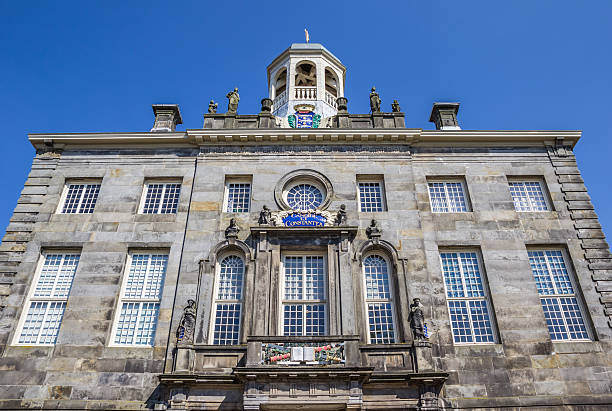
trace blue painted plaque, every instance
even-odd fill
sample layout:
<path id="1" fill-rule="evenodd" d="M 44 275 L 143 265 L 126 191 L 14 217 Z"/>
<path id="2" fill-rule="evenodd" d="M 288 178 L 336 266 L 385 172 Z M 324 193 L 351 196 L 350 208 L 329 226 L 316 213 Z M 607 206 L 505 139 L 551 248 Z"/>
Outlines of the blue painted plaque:
<path id="1" fill-rule="evenodd" d="M 325 226 L 327 219 L 320 215 L 310 213 L 302 214 L 298 213 L 294 213 L 287 216 L 282 219 L 284 226 L 289 227 L 321 227 Z"/>

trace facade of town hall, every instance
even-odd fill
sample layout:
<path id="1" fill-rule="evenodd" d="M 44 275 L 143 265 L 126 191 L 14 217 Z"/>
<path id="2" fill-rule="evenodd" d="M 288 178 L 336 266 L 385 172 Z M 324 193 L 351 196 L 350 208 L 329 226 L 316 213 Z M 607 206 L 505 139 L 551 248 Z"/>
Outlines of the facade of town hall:
<path id="1" fill-rule="evenodd" d="M 37 153 L 0 247 L 0 409 L 306 410 L 581 409 L 612 408 L 612 256 L 572 153 L 581 131 L 472 130 L 460 121 L 459 103 L 433 102 L 430 130 L 408 127 L 399 103 L 373 87 L 359 98 L 370 98 L 370 113 L 354 114 L 344 93 L 346 67 L 321 44 L 292 44 L 267 67 L 269 94 L 256 114 L 241 113 L 239 89 L 228 91 L 227 102 L 209 102 L 202 129 L 175 130 L 183 122 L 177 104 L 153 104 L 155 119 L 151 131 L 139 132 L 30 134 L 29 139 Z"/>

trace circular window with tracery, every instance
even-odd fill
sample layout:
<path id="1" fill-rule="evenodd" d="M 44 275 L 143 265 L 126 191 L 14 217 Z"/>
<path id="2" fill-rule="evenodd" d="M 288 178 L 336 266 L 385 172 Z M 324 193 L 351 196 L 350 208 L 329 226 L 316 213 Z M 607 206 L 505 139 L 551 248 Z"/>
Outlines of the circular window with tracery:
<path id="1" fill-rule="evenodd" d="M 299 211 L 303 212 L 308 211 L 325 209 L 330 204 L 333 189 L 328 179 L 320 173 L 313 170 L 296 170 L 284 176 L 278 183 L 275 189 L 275 196 L 277 203 L 281 209 Z"/>
<path id="2" fill-rule="evenodd" d="M 323 201 L 323 195 L 320 189 L 311 184 L 306 184 L 302 183 L 294 186 L 288 190 L 286 196 L 288 205 L 294 210 L 305 211 L 317 209 Z"/>

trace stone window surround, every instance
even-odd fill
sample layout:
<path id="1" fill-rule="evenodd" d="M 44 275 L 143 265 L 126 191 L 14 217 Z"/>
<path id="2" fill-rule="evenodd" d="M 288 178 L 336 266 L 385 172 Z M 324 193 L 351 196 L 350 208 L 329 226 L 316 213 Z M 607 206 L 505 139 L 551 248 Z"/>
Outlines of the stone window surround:
<path id="1" fill-rule="evenodd" d="M 183 191 L 183 177 L 145 177 L 142 188 L 142 192 L 137 211 L 137 215 L 174 215 L 178 214 L 178 208 L 180 204 L 182 191 Z M 175 212 L 171 213 L 162 213 L 158 212 L 152 213 L 144 213 L 144 209 L 146 201 L 148 189 L 149 184 L 178 184 L 181 192 L 179 192 L 179 197 L 177 200 L 177 208 Z M 165 197 L 162 195 L 160 202 L 160 207 L 163 205 Z"/>
<path id="2" fill-rule="evenodd" d="M 516 212 L 520 214 L 527 213 L 546 213 L 555 211 L 555 209 L 545 177 L 541 175 L 540 176 L 534 175 L 505 175 L 508 182 L 508 191 L 511 199 L 514 204 L 514 199 L 511 193 L 509 184 L 513 182 L 538 182 L 542 191 L 543 196 L 546 204 L 547 210 L 538 210 L 520 211 L 516 210 Z"/>
<path id="3" fill-rule="evenodd" d="M 435 175 L 433 176 L 426 176 L 426 188 L 429 200 L 428 204 L 430 209 L 428 210 L 434 214 L 448 214 L 469 213 L 473 212 L 472 203 L 465 175 Z M 461 183 L 462 188 L 466 207 L 466 211 L 462 211 L 454 212 L 456 211 L 441 212 L 433 211 L 431 195 L 429 185 L 429 183 Z"/>
<path id="4" fill-rule="evenodd" d="M 277 183 L 274 190 L 275 201 L 281 210 L 291 210 L 291 207 L 287 204 L 286 197 L 286 192 L 292 187 L 298 184 L 303 183 L 311 184 L 320 189 L 323 195 L 323 200 L 321 204 L 317 209 L 324 210 L 328 207 L 334 194 L 333 186 L 328 178 L 320 172 L 309 169 L 298 169 L 285 174 Z"/>
<path id="5" fill-rule="evenodd" d="M 96 184 L 100 185 L 100 191 L 102 187 L 103 177 L 81 177 L 75 178 L 67 177 L 65 179 L 60 198 L 56 209 L 55 214 L 66 215 L 70 215 L 72 216 L 80 214 L 90 214 L 92 213 L 64 213 L 63 210 L 66 200 L 67 195 L 69 190 L 69 186 L 75 184 Z M 96 199 L 96 204 L 99 199 L 100 193 L 98 192 Z M 95 204 L 93 209 L 92 214 L 95 211 Z M 84 195 L 84 192 L 81 194 Z"/>
<path id="6" fill-rule="evenodd" d="M 384 175 L 381 174 L 373 175 L 358 174 L 356 177 L 357 193 L 357 204 L 359 212 L 383 212 L 388 210 L 387 208 L 386 193 Z M 361 211 L 361 194 L 360 183 L 378 183 L 380 188 L 381 206 L 381 210 L 377 211 Z"/>
<path id="7" fill-rule="evenodd" d="M 82 255 L 82 247 L 44 247 L 40 249 L 38 260 L 36 266 L 35 273 L 29 286 L 26 296 L 19 318 L 17 325 L 14 329 L 15 331 L 13 336 L 11 345 L 16 346 L 37 346 L 52 347 L 56 344 L 47 344 L 19 343 L 19 339 L 26 319 L 30 304 L 42 271 L 46 258 L 47 254 L 77 254 Z M 70 291 L 66 298 L 61 301 L 68 302 L 70 295 Z M 78 272 L 75 272 L 72 279 L 73 284 L 77 273 Z M 61 322 L 59 327 L 61 331 Z M 78 265 L 76 270 L 78 271 Z"/>
<path id="8" fill-rule="evenodd" d="M 247 213 L 251 211 L 251 202 L 253 194 L 253 182 L 252 184 L 253 176 L 251 175 L 226 175 L 225 178 L 223 200 L 223 206 L 222 211 L 228 213 L 237 213 L 239 212 L 228 211 L 229 190 L 230 184 L 249 184 L 250 188 L 249 191 L 248 206 L 246 211 L 240 211 L 243 213 Z"/>

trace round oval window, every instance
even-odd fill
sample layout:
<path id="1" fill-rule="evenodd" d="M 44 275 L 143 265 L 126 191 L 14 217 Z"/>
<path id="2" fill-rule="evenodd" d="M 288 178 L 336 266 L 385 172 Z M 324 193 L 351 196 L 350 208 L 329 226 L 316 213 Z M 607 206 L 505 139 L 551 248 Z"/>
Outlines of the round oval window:
<path id="1" fill-rule="evenodd" d="M 303 183 L 294 186 L 286 192 L 286 198 L 287 204 L 294 210 L 303 211 L 314 210 L 322 204 L 324 197 L 320 189 L 315 186 L 310 184 Z"/>

